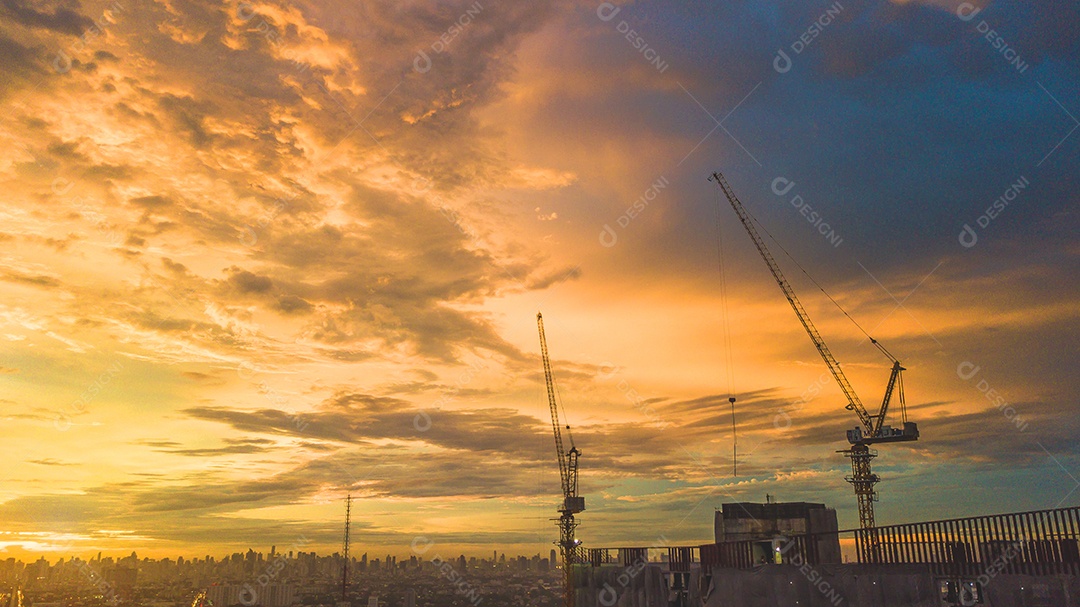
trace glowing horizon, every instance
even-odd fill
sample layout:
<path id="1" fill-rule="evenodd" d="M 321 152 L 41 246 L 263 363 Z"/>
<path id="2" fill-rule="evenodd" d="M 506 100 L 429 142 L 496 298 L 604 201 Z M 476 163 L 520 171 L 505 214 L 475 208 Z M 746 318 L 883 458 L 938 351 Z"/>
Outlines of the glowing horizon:
<path id="1" fill-rule="evenodd" d="M 232 2 L 13 1 L 1 9 L 1 141 L 0 371 L 8 468 L 0 501 L 0 556 L 115 554 L 210 556 L 307 539 L 321 555 L 340 545 L 345 494 L 353 493 L 353 542 L 359 552 L 408 556 L 410 541 L 422 535 L 454 554 L 548 554 L 560 490 L 534 318 L 542 310 L 557 381 L 581 458 L 581 536 L 591 546 L 649 542 L 660 532 L 680 546 L 712 540 L 712 509 L 731 501 L 813 501 L 837 508 L 841 529 L 857 526 L 843 433 L 858 423 L 720 191 L 707 177 L 719 169 L 778 244 L 904 364 L 909 413 L 923 432 L 917 443 L 880 447 L 878 521 L 892 523 L 1054 507 L 1077 502 L 1077 269 L 1076 214 L 1078 47 L 1063 26 L 1080 18 L 1075 5 L 1051 1 L 1035 15 L 1014 1 L 981 4 L 977 17 L 943 2 L 871 2 L 852 7 L 743 5 L 703 8 L 607 3 L 342 3 L 331 0 Z M 871 412 L 883 393 L 890 364 L 781 250 L 772 251 Z M 736 396 L 740 477 L 732 479 L 730 395 Z M 1028 67 L 1022 70 L 978 29 L 985 20 Z"/>

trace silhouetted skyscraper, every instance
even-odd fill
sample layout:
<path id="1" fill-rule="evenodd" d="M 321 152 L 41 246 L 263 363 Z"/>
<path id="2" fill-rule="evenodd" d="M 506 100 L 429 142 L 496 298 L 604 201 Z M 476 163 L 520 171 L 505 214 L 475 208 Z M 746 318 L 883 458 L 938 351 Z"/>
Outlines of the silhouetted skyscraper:
<path id="1" fill-rule="evenodd" d="M 117 599 L 123 601 L 131 601 L 134 595 L 134 590 L 137 580 L 137 567 L 117 567 L 106 572 L 105 578 L 110 585 Z"/>

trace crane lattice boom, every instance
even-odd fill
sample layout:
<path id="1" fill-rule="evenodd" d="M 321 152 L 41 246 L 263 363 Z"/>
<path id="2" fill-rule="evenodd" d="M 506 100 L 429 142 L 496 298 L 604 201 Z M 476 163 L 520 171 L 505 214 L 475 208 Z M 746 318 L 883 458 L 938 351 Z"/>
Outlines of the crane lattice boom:
<path id="1" fill-rule="evenodd" d="M 848 401 L 846 408 L 855 412 L 863 426 L 847 432 L 847 437 L 853 447 L 843 452 L 852 460 L 852 475 L 846 479 L 854 486 L 858 499 L 861 526 L 868 529 L 875 526 L 873 507 L 875 496 L 874 485 L 880 478 L 871 471 L 870 461 L 877 455 L 867 447 L 874 443 L 918 440 L 919 435 L 917 424 L 907 421 L 901 372 L 905 369 L 887 350 L 871 338 L 871 342 L 893 362 L 891 373 L 879 412 L 874 416 L 868 412 L 799 300 L 754 225 L 753 219 L 733 191 L 721 173 L 715 171 L 712 176 L 727 197 L 732 207 L 817 350 Z M 894 429 L 883 425 L 894 391 L 898 389 L 904 428 Z"/>
<path id="2" fill-rule="evenodd" d="M 754 225 L 748 213 L 721 174 L 717 172 L 712 174 L 730 202 L 738 217 L 750 236 L 755 246 L 765 261 L 769 269 L 828 368 L 848 400 L 848 407 L 857 414 L 869 434 L 873 432 L 874 424 L 871 416 L 864 406 L 838 363 L 809 317 Z"/>
<path id="3" fill-rule="evenodd" d="M 577 496 L 577 460 L 580 453 L 572 444 L 569 453 L 565 450 L 559 420 L 554 379 L 549 357 L 543 325 L 542 314 L 538 313 L 537 318 L 548 399 L 560 470 L 563 493 L 564 497 Z"/>

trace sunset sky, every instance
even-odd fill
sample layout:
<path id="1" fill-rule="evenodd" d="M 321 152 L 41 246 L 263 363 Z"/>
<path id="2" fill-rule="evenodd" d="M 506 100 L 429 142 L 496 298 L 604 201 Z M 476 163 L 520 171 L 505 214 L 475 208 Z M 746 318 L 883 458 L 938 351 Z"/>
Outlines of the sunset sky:
<path id="1" fill-rule="evenodd" d="M 837 508 L 842 529 L 858 526 L 843 433 L 858 423 L 710 174 L 719 170 L 778 244 L 773 251 L 865 403 L 877 409 L 890 364 L 796 266 L 792 257 L 872 335 L 904 362 L 909 414 L 923 432 L 918 443 L 880 446 L 879 524 L 1080 504 L 1079 242 L 1080 6 L 1074 0 L 693 2 L 225 0 L 0 0 L 0 384 L 1 424 L 0 558 L 97 553 L 198 556 L 297 543 L 326 554 L 340 548 L 345 494 L 353 493 L 354 551 L 407 556 L 412 538 L 424 535 L 448 554 L 547 553 L 557 535 L 558 475 L 539 352 L 535 313 L 542 311 L 562 400 L 581 456 L 581 539 L 589 546 L 704 543 L 712 538 L 712 511 L 726 501 L 818 501 Z M 732 477 L 731 394 L 737 400 L 738 477 Z"/>

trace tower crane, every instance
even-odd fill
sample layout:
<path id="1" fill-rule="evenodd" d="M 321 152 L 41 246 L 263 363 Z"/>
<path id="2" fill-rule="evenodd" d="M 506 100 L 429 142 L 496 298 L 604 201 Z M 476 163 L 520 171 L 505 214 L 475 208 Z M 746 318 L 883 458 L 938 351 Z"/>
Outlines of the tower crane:
<path id="1" fill-rule="evenodd" d="M 584 497 L 578 496 L 578 461 L 581 453 L 573 443 L 568 424 L 566 428 L 569 436 L 570 450 L 565 450 L 559 421 L 555 385 L 545 337 L 542 314 L 538 312 L 537 320 L 547 392 L 560 471 L 563 501 L 559 509 L 560 517 L 557 521 L 560 531 L 559 545 L 563 563 L 565 603 L 565 607 L 574 607 L 575 597 L 573 578 L 573 566 L 576 561 L 577 549 L 581 542 L 574 537 L 577 524 L 574 515 L 585 510 Z"/>
<path id="2" fill-rule="evenodd" d="M 918 424 L 908 421 L 903 389 L 902 372 L 906 369 L 876 339 L 869 339 L 892 363 L 891 372 L 878 414 L 873 415 L 869 413 L 811 320 L 756 229 L 750 216 L 721 173 L 715 171 L 709 180 L 715 181 L 723 191 L 792 308 L 847 400 L 846 409 L 855 412 L 862 425 L 846 432 L 851 448 L 839 452 L 851 458 L 852 474 L 844 479 L 852 484 L 857 497 L 861 528 L 869 530 L 875 527 L 873 503 L 876 499 L 875 485 L 880 479 L 871 469 L 871 461 L 877 454 L 869 446 L 878 443 L 902 442 L 919 440 Z M 903 428 L 894 428 L 884 424 L 894 391 L 898 394 Z M 873 550 L 873 541 L 868 549 Z"/>

